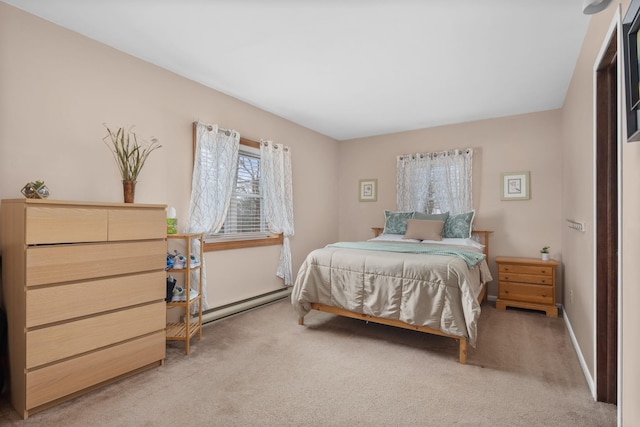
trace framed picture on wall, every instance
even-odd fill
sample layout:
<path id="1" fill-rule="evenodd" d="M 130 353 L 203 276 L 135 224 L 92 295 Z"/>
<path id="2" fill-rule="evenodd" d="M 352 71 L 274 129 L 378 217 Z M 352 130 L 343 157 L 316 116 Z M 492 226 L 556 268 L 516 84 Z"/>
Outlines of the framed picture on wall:
<path id="1" fill-rule="evenodd" d="M 359 181 L 359 201 L 364 202 L 373 202 L 377 201 L 377 179 L 363 179 Z"/>
<path id="2" fill-rule="evenodd" d="M 530 198 L 530 174 L 527 170 L 526 172 L 517 172 L 501 173 L 501 200 L 526 200 Z"/>
<path id="3" fill-rule="evenodd" d="M 626 91 L 626 113 L 627 135 L 627 142 L 640 141 L 640 64 L 639 60 L 640 36 L 640 0 L 632 0 L 632 1 L 623 20 L 623 30 L 624 72 Z"/>

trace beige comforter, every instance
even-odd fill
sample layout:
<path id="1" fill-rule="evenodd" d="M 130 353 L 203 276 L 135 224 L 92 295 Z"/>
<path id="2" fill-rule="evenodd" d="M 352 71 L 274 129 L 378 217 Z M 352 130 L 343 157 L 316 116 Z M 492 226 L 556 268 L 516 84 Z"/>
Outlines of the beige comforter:
<path id="1" fill-rule="evenodd" d="M 299 270 L 291 295 L 293 307 L 302 318 L 310 311 L 310 303 L 319 303 L 377 317 L 399 320 L 412 325 L 425 326 L 456 336 L 467 337 L 470 345 L 475 346 L 480 308 L 477 298 L 483 284 L 493 279 L 485 261 L 470 269 L 462 259 L 450 256 L 387 252 L 345 248 L 325 247 L 314 251 L 309 254 Z"/>

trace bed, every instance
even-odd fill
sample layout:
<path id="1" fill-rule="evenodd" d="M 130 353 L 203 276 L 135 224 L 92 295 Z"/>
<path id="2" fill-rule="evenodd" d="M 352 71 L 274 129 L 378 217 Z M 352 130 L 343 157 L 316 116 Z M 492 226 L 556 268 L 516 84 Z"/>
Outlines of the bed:
<path id="1" fill-rule="evenodd" d="M 467 358 L 467 344 L 475 346 L 480 306 L 486 295 L 486 283 L 492 280 L 486 261 L 489 251 L 489 231 L 474 230 L 468 239 L 445 239 L 438 241 L 403 239 L 382 234 L 383 228 L 373 228 L 375 238 L 364 242 L 340 242 L 312 251 L 302 264 L 292 290 L 291 302 L 299 317 L 298 323 L 304 326 L 304 317 L 312 310 L 453 338 L 459 342 L 459 362 L 465 365 Z"/>

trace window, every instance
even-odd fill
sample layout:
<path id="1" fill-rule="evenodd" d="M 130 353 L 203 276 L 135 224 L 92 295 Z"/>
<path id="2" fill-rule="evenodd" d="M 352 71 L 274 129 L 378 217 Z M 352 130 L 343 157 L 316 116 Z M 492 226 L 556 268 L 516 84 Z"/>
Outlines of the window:
<path id="1" fill-rule="evenodd" d="M 431 168 L 428 189 L 428 196 L 427 212 L 434 213 L 455 212 L 460 210 L 465 211 L 471 208 L 466 202 L 471 203 L 471 190 L 467 178 L 471 176 L 466 174 L 467 165 L 461 162 L 448 162 L 445 164 L 434 164 Z"/>
<path id="2" fill-rule="evenodd" d="M 441 200 L 439 200 L 437 193 L 438 185 L 441 181 L 446 171 L 444 167 L 432 167 L 430 171 L 430 179 L 428 180 L 427 193 L 427 205 L 426 212 L 433 213 L 433 214 L 444 213 L 441 207 Z M 444 210 L 447 212 L 449 210 Z"/>
<path id="3" fill-rule="evenodd" d="M 397 210 L 402 211 L 415 211 L 431 213 L 438 213 L 449 212 L 453 214 L 465 213 L 473 209 L 471 192 L 472 158 L 472 149 L 398 156 L 397 168 Z"/>
<path id="4" fill-rule="evenodd" d="M 260 187 L 260 151 L 254 148 L 242 146 L 239 153 L 236 177 L 234 187 L 228 212 L 223 227 L 217 234 L 220 236 L 245 238 L 256 235 L 260 237 L 267 231 L 263 220 L 263 202 Z"/>
<path id="5" fill-rule="evenodd" d="M 260 154 L 259 143 L 241 138 L 236 177 L 230 204 L 224 224 L 219 232 L 207 237 L 205 245 L 205 251 L 282 244 L 282 235 L 270 233 L 264 221 L 264 206 L 260 183 Z"/>

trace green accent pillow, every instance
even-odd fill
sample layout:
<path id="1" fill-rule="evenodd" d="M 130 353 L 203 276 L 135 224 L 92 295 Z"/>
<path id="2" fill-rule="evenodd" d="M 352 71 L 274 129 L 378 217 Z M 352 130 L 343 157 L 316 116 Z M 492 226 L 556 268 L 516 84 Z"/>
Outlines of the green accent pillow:
<path id="1" fill-rule="evenodd" d="M 467 213 L 449 216 L 445 223 L 442 234 L 444 238 L 470 238 L 475 211 L 472 211 Z"/>
<path id="2" fill-rule="evenodd" d="M 445 221 L 445 223 L 449 216 L 449 212 L 442 213 L 438 214 L 429 214 L 422 212 L 414 212 L 414 216 L 413 219 L 425 220 L 440 221 Z"/>
<path id="3" fill-rule="evenodd" d="M 412 219 L 414 215 L 414 212 L 394 212 L 385 210 L 385 224 L 383 234 L 398 234 L 405 235 L 407 228 L 407 219 Z"/>

